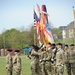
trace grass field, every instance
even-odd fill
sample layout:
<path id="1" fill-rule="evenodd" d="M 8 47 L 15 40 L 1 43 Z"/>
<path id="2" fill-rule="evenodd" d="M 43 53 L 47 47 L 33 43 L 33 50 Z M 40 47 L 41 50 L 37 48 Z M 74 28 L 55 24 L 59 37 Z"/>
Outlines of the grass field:
<path id="1" fill-rule="evenodd" d="M 30 60 L 25 58 L 25 56 L 21 56 L 22 62 L 22 68 L 21 75 L 31 75 L 30 68 Z M 6 64 L 5 61 L 6 63 L 5 59 L 6 61 L 5 57 L 0 57 L 0 75 L 6 75 L 6 69 L 5 68 Z M 65 71 L 64 75 L 67 75 Z"/>
<path id="2" fill-rule="evenodd" d="M 22 58 L 22 70 L 21 75 L 31 75 L 30 70 L 30 60 L 25 58 L 25 56 L 20 57 Z M 0 57 L 0 75 L 6 75 L 6 71 L 5 67 L 6 65 L 6 61 L 5 57 Z"/>

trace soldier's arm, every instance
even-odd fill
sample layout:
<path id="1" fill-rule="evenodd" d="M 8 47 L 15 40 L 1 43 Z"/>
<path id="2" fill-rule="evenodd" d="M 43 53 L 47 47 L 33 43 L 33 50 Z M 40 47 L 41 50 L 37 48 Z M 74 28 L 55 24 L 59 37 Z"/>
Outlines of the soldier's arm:
<path id="1" fill-rule="evenodd" d="M 12 64 L 12 60 L 13 60 L 11 56 L 9 59 L 9 63 Z"/>
<path id="2" fill-rule="evenodd" d="M 34 51 L 32 51 L 31 55 L 33 56 L 42 55 L 38 52 Z"/>
<path id="3" fill-rule="evenodd" d="M 42 51 L 44 52 L 41 52 L 41 58 L 44 58 L 44 53 L 45 55 L 46 51 Z"/>
<path id="4" fill-rule="evenodd" d="M 19 57 L 17 57 L 17 66 L 18 68 L 21 67 L 21 58 Z"/>
<path id="5" fill-rule="evenodd" d="M 62 56 L 62 64 L 64 64 L 65 57 L 63 56 L 65 55 L 63 50 L 61 54 Z"/>
<path id="6" fill-rule="evenodd" d="M 70 52 L 68 49 L 67 55 L 67 59 L 69 62 Z"/>
<path id="7" fill-rule="evenodd" d="M 50 53 L 49 51 L 48 56 L 45 60 L 48 61 L 46 60 L 50 60 L 51 56 L 51 51 Z"/>
<path id="8" fill-rule="evenodd" d="M 17 58 L 15 57 L 13 57 L 13 64 L 17 63 Z"/>
<path id="9" fill-rule="evenodd" d="M 7 55 L 6 60 L 6 64 L 9 64 L 9 57 Z"/>

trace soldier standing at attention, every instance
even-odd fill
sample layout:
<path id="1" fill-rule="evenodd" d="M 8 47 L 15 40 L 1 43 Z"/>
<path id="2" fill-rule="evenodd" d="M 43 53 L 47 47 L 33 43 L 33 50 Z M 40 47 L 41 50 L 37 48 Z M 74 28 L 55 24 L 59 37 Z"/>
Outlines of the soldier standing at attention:
<path id="1" fill-rule="evenodd" d="M 69 59 L 69 64 L 70 70 L 69 71 L 69 75 L 71 75 L 71 72 L 72 70 L 72 74 L 75 75 L 75 49 L 74 44 L 71 44 L 70 46 L 69 57 L 68 55 Z"/>
<path id="2" fill-rule="evenodd" d="M 65 62 L 63 63 L 65 63 L 67 72 L 68 75 L 71 75 L 70 69 L 69 56 L 68 57 L 69 53 L 69 48 L 67 44 L 64 46 L 64 50 L 65 54 L 64 52 L 65 56 L 64 58 Z"/>
<path id="3" fill-rule="evenodd" d="M 60 43 L 57 44 L 57 48 L 56 59 L 56 75 L 63 75 L 64 72 L 63 71 L 64 66 L 63 68 L 64 64 L 63 66 L 64 63 L 64 50 L 62 50 L 62 44 Z"/>
<path id="4" fill-rule="evenodd" d="M 21 73 L 21 61 L 20 54 L 20 50 L 15 50 L 15 56 L 13 58 L 13 65 L 14 75 L 20 75 Z"/>
<path id="5" fill-rule="evenodd" d="M 12 50 L 10 49 L 6 50 L 8 51 L 8 53 L 6 57 L 6 65 L 7 75 L 12 75 L 12 66 L 13 68 L 12 59 Z"/>

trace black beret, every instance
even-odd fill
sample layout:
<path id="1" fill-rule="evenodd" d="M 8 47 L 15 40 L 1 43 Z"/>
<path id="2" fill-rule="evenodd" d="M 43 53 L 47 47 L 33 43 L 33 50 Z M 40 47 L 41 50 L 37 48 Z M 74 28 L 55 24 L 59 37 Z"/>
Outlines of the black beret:
<path id="1" fill-rule="evenodd" d="M 20 50 L 15 50 L 15 52 L 20 52 Z"/>
<path id="2" fill-rule="evenodd" d="M 61 45 L 62 47 L 62 43 L 58 43 L 57 45 Z"/>
<path id="3" fill-rule="evenodd" d="M 52 43 L 48 42 L 49 45 L 52 45 L 50 44 Z"/>
<path id="4" fill-rule="evenodd" d="M 69 45 L 72 46 L 74 46 L 74 44 Z"/>
<path id="5" fill-rule="evenodd" d="M 6 51 L 13 52 L 11 51 L 13 50 L 9 49 Z"/>
<path id="6" fill-rule="evenodd" d="M 33 47 L 35 50 L 39 50 L 40 48 L 38 46 L 34 45 Z"/>
<path id="7" fill-rule="evenodd" d="M 52 46 L 56 46 L 54 42 L 53 44 L 50 45 Z"/>
<path id="8" fill-rule="evenodd" d="M 33 43 L 32 47 L 36 46 L 34 45 Z"/>
<path id="9" fill-rule="evenodd" d="M 65 44 L 66 47 L 69 47 L 67 46 L 69 45 Z"/>

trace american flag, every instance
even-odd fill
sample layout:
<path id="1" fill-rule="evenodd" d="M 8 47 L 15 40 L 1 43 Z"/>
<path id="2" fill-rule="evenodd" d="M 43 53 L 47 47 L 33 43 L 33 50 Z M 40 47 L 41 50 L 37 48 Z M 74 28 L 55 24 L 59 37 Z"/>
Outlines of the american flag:
<path id="1" fill-rule="evenodd" d="M 34 27 L 36 30 L 37 26 L 39 19 L 35 11 L 34 12 Z"/>
<path id="2" fill-rule="evenodd" d="M 39 45 L 41 43 L 40 34 L 40 28 L 39 19 L 35 11 L 34 12 L 34 28 L 36 29 L 37 33 L 37 37 L 39 41 Z"/>

